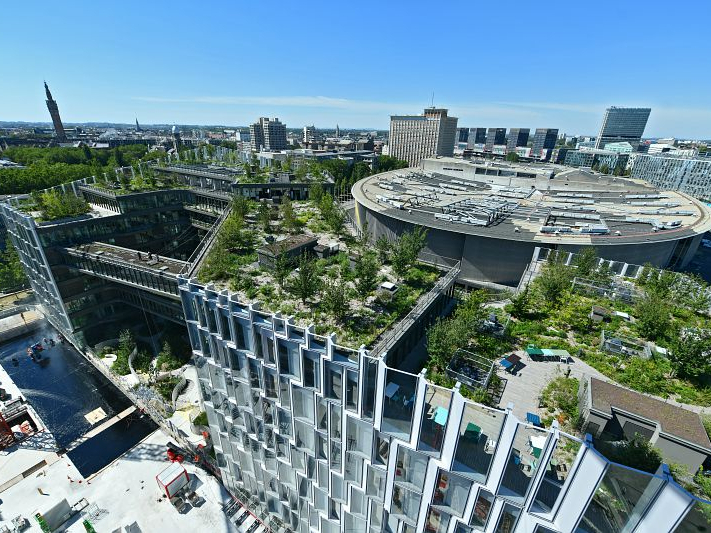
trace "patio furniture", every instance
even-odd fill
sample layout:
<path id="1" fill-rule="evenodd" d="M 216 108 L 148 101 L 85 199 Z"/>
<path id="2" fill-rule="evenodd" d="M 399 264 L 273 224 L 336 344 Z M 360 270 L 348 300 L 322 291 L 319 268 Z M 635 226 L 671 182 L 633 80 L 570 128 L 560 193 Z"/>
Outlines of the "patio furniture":
<path id="1" fill-rule="evenodd" d="M 490 439 L 486 442 L 484 449 L 484 453 L 493 453 L 494 449 L 496 448 L 497 442 L 496 440 Z"/>
<path id="2" fill-rule="evenodd" d="M 448 410 L 443 407 L 437 407 L 434 412 L 433 421 L 437 424 L 441 426 L 445 426 L 447 420 L 448 414 Z"/>
<path id="3" fill-rule="evenodd" d="M 463 436 L 469 440 L 474 441 L 472 442 L 478 443 L 480 439 L 481 435 L 481 428 L 475 424 L 470 422 L 467 426 L 465 432 Z"/>
<path id="4" fill-rule="evenodd" d="M 539 415 L 535 414 L 536 413 L 527 412 L 526 415 L 526 420 L 531 424 L 537 427 L 543 427 L 540 419 Z"/>
<path id="5" fill-rule="evenodd" d="M 513 368 L 514 365 L 505 358 L 500 361 L 500 365 L 507 371 L 508 371 Z"/>
<path id="6" fill-rule="evenodd" d="M 387 384 L 384 392 L 386 397 L 390 398 L 388 399 L 393 399 L 393 398 L 398 391 L 400 387 L 399 385 L 393 382 L 391 382 Z"/>

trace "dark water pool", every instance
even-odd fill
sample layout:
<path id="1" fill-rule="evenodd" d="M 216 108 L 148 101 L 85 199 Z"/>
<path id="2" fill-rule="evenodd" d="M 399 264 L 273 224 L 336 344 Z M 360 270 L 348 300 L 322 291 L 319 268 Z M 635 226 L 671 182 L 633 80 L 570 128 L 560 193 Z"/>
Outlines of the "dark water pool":
<path id="1" fill-rule="evenodd" d="M 64 448 L 93 428 L 83 416 L 100 407 L 106 412 L 107 418 L 98 423 L 109 419 L 132 405 L 129 399 L 67 343 L 45 348 L 40 364 L 33 362 L 26 354 L 27 347 L 35 342 L 41 342 L 43 338 L 57 337 L 56 331 L 47 324 L 29 336 L 21 337 L 0 345 L 0 363 L 32 405 L 54 436 L 59 447 Z M 101 469 L 157 428 L 148 417 L 137 414 L 119 422 L 80 445 L 68 454 L 82 474 L 86 476 Z M 14 356 L 20 361 L 16 367 L 12 361 Z"/>

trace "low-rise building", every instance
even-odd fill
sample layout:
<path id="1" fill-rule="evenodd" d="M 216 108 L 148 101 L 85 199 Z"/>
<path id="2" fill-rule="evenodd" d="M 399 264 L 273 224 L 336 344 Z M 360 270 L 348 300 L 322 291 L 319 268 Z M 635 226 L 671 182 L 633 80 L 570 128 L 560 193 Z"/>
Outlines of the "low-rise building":
<path id="1" fill-rule="evenodd" d="M 654 447 L 659 449 L 665 462 L 683 464 L 689 467 L 689 472 L 696 472 L 711 453 L 711 443 L 698 414 L 683 408 L 595 378 L 589 378 L 581 396 L 581 412 L 583 419 L 583 429 L 594 437 L 606 440 L 630 440 L 638 435 L 649 441 Z"/>

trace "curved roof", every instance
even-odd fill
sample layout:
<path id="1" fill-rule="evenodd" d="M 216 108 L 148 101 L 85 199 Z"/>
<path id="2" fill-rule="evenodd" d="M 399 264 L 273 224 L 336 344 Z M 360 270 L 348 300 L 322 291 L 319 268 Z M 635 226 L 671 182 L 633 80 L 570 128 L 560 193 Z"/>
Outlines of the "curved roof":
<path id="1" fill-rule="evenodd" d="M 414 224 L 455 232 L 494 238 L 545 243 L 604 246 L 675 240 L 704 233 L 711 228 L 711 212 L 705 204 L 683 193 L 659 190 L 640 180 L 602 175 L 598 173 L 554 165 L 520 165 L 487 161 L 475 162 L 452 158 L 438 158 L 423 160 L 423 167 L 391 171 L 367 177 L 353 185 L 352 193 L 357 202 L 371 211 Z"/>

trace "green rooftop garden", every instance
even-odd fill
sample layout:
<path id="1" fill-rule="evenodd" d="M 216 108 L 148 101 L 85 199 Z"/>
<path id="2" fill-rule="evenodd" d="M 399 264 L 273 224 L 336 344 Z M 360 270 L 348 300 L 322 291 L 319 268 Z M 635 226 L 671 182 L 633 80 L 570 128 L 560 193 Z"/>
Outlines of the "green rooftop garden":
<path id="1" fill-rule="evenodd" d="M 362 344 L 371 345 L 379 335 L 414 306 L 419 297 L 431 289 L 441 272 L 416 260 L 425 243 L 425 231 L 419 228 L 392 242 L 383 239 L 373 242 L 366 228 L 361 236 L 355 236 L 346 223 L 346 215 L 338 204 L 318 183 L 311 187 L 309 201 L 291 201 L 285 197 L 279 205 L 264 201 L 259 203 L 242 197 L 235 197 L 230 214 L 222 225 L 197 277 L 203 283 L 212 282 L 238 293 L 244 302 L 259 302 L 263 309 L 292 317 L 303 326 L 314 324 L 318 334 L 336 333 L 339 344 L 356 348 Z M 281 245 L 295 239 L 318 239 L 318 245 L 330 251 L 320 258 L 311 253 L 291 255 Z M 258 250 L 263 248 L 275 250 L 273 264 L 267 267 L 258 261 Z M 381 289 L 382 282 L 391 282 L 398 288 L 394 291 Z"/>
<path id="2" fill-rule="evenodd" d="M 531 343 L 541 348 L 566 350 L 618 383 L 638 391 L 691 404 L 711 406 L 711 388 L 708 384 L 711 373 L 711 319 L 708 314 L 711 301 L 707 284 L 697 276 L 660 270 L 647 264 L 636 279 L 621 280 L 606 269 L 597 267 L 599 261 L 594 249 L 589 248 L 576 255 L 573 265 L 566 266 L 554 253 L 527 289 L 511 298 L 502 311 L 511 317 L 504 335 L 492 336 L 478 326 L 490 312 L 502 313 L 501 306 L 492 306 L 485 292 L 479 291 L 467 295 L 451 317 L 438 322 L 428 332 L 429 371 L 433 377 L 446 382 L 445 365 L 457 349 L 463 349 L 497 360 L 513 350 L 523 350 Z M 600 348 L 603 329 L 608 338 L 633 340 L 648 349 L 649 357 L 640 357 L 627 352 L 611 353 Z M 573 283 L 574 278 L 584 278 L 601 288 L 599 292 L 580 289 L 582 285 Z M 626 284 L 634 298 L 615 298 L 620 289 L 610 288 Z M 601 307 L 605 316 L 600 322 L 592 319 L 593 306 Z M 562 411 L 556 408 L 550 416 L 558 416 Z"/>

